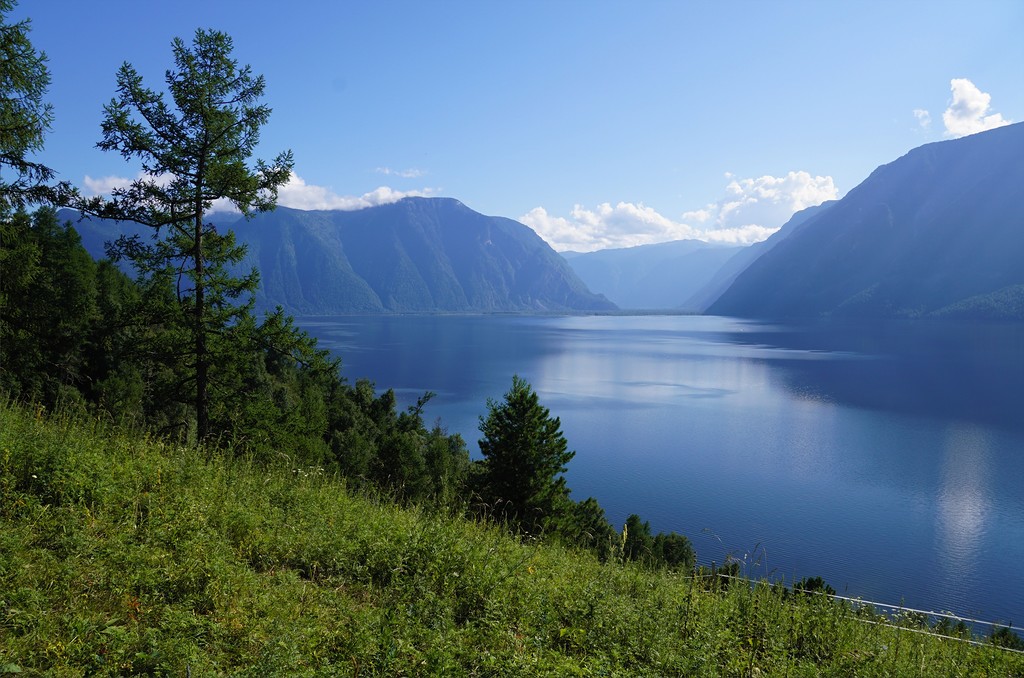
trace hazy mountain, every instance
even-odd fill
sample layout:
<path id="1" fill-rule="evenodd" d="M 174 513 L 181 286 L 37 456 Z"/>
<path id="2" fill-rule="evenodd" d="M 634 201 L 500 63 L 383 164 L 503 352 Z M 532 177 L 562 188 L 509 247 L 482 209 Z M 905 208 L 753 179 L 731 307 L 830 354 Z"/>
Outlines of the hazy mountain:
<path id="1" fill-rule="evenodd" d="M 714 314 L 760 317 L 915 317 L 925 315 L 1024 318 L 1024 148 L 1024 124 L 1015 124 L 967 137 L 925 145 L 878 169 L 844 198 L 811 219 L 751 264 L 707 311 Z"/>
<path id="2" fill-rule="evenodd" d="M 408 198 L 396 203 L 352 211 L 305 211 L 283 208 L 259 215 L 247 222 L 238 215 L 214 215 L 217 227 L 231 227 L 249 248 L 245 267 L 256 266 L 262 275 L 256 303 L 265 308 L 279 304 L 294 314 L 327 314 L 361 312 L 421 312 L 570 311 L 611 310 L 616 307 L 603 296 L 591 293 L 563 259 L 528 227 L 510 219 L 480 215 L 456 200 L 441 198 Z M 88 250 L 101 257 L 104 243 L 132 225 L 90 220 L 75 223 Z"/>
<path id="3" fill-rule="evenodd" d="M 622 308 L 639 309 L 680 309 L 685 300 L 705 285 L 725 262 L 743 248 L 738 246 L 722 246 L 695 240 L 681 240 L 672 242 L 583 253 L 570 252 L 562 253 L 572 268 L 590 289 L 600 292 Z"/>
<path id="4" fill-rule="evenodd" d="M 807 208 L 795 213 L 780 229 L 767 239 L 743 248 L 733 254 L 714 274 L 707 282 L 683 303 L 684 308 L 698 312 L 703 312 L 728 289 L 735 280 L 750 264 L 790 235 L 812 217 L 817 215 L 836 201 L 828 201 L 820 205 Z"/>

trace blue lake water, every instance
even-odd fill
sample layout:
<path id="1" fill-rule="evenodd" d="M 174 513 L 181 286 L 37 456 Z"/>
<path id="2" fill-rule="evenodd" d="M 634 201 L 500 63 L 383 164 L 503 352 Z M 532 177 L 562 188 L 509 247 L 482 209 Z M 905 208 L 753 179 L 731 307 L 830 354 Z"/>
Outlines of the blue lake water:
<path id="1" fill-rule="evenodd" d="M 298 319 L 300 325 L 343 359 L 343 374 L 351 380 L 366 376 L 410 405 L 427 389 L 437 394 L 426 409 L 426 419 L 440 418 L 450 431 L 461 433 L 477 457 L 478 421 L 488 398 L 500 400 L 516 373 L 528 380 L 561 424 L 575 457 L 567 475 L 575 500 L 595 496 L 619 527 L 629 513 L 639 513 L 657 531 L 676 531 L 689 536 L 703 565 L 738 558 L 748 576 L 793 579 L 820 575 L 843 595 L 1006 623 L 1024 620 L 1024 327 L 905 323 L 785 326 L 716 317 L 670 316 L 369 316 Z"/>

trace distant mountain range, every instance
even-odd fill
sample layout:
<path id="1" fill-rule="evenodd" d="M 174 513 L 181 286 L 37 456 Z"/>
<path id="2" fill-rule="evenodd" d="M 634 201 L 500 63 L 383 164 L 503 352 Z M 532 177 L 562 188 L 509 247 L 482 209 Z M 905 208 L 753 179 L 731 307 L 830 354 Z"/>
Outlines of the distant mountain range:
<path id="1" fill-rule="evenodd" d="M 936 316 L 1024 320 L 1024 122 L 957 139 L 924 145 L 879 168 L 841 200 L 810 216 L 794 231 L 751 263 L 706 311 L 711 314 L 750 317 L 846 317 L 879 318 Z"/>
<path id="2" fill-rule="evenodd" d="M 726 262 L 739 252 L 748 249 L 740 246 L 723 246 L 695 240 L 683 240 L 671 242 L 616 249 L 609 249 L 586 253 L 566 252 L 562 254 L 576 273 L 590 289 L 600 291 L 620 307 L 626 309 L 670 309 L 692 311 L 704 310 L 684 303 L 710 281 Z"/>
<path id="3" fill-rule="evenodd" d="M 794 232 L 805 222 L 836 202 L 828 201 L 817 206 L 806 208 L 794 214 L 782 227 L 766 240 L 741 248 L 728 259 L 701 288 L 697 290 L 683 303 L 683 307 L 698 312 L 703 312 L 727 290 L 741 273 L 760 257 Z"/>
<path id="4" fill-rule="evenodd" d="M 217 227 L 230 227 L 249 248 L 244 267 L 256 266 L 260 272 L 257 306 L 269 309 L 279 304 L 293 314 L 328 314 L 393 312 L 557 312 L 615 310 L 615 305 L 602 295 L 592 293 L 558 254 L 528 227 L 510 219 L 485 216 L 450 198 L 407 198 L 396 203 L 352 211 L 304 211 L 280 207 L 247 221 L 233 214 L 213 215 Z M 122 233 L 136 230 L 132 224 L 87 219 L 79 222 L 77 213 L 67 211 L 59 216 L 73 221 L 89 251 L 98 258 L 104 254 L 103 244 Z"/>
<path id="5" fill-rule="evenodd" d="M 256 302 L 264 308 L 280 304 L 293 314 L 404 312 L 595 312 L 628 309 L 675 309 L 745 317 L 782 318 L 852 317 L 857 318 L 958 317 L 1024 320 L 1024 125 L 1020 123 L 958 139 L 925 145 L 878 169 L 844 198 L 799 212 L 770 239 L 746 248 L 722 247 L 692 240 L 623 249 L 557 255 L 533 230 L 511 219 L 485 216 L 450 198 L 414 198 L 356 211 L 304 211 L 281 208 L 247 222 L 232 214 L 213 215 L 216 225 L 233 228 L 249 249 L 246 267 L 257 266 L 262 276 Z M 76 224 L 85 245 L 95 256 L 103 256 L 103 245 L 132 226 L 87 219 Z M 77 213 L 61 215 L 74 221 Z"/>

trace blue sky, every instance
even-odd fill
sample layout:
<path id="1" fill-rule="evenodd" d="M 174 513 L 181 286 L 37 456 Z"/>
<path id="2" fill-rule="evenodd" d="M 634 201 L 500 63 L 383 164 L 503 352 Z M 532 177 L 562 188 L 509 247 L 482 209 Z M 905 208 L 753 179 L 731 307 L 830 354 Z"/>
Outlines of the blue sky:
<path id="1" fill-rule="evenodd" d="M 285 2 L 21 0 L 11 18 L 32 17 L 32 42 L 48 54 L 56 120 L 40 158 L 85 191 L 100 192 L 138 170 L 117 155 L 97 150 L 103 106 L 114 94 L 116 70 L 124 60 L 133 63 L 150 87 L 161 87 L 174 36 L 190 40 L 197 27 L 221 29 L 233 37 L 236 58 L 267 79 L 266 101 L 275 110 L 263 133 L 260 158 L 291 148 L 297 176 L 281 197 L 281 203 L 302 208 L 351 208 L 417 194 L 455 197 L 480 212 L 523 220 L 558 249 L 590 250 L 693 237 L 722 242 L 747 242 L 765 237 L 796 209 L 843 195 L 879 166 L 920 145 L 1024 118 L 1024 3 L 1019 0 L 973 2 L 616 2 L 569 0 L 502 2 Z"/>

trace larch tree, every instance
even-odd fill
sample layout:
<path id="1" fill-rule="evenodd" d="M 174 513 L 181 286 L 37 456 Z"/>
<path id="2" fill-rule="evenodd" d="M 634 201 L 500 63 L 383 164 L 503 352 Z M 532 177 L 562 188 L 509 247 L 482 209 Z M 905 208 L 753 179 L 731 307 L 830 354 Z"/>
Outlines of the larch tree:
<path id="1" fill-rule="evenodd" d="M 29 38 L 30 21 L 24 20 L 9 24 L 7 17 L 16 4 L 11 0 L 0 0 L 0 215 L 6 215 L 31 203 L 47 203 L 56 200 L 57 191 L 69 189 L 65 183 L 55 187 L 49 185 L 55 174 L 49 167 L 32 159 L 33 154 L 43 149 L 44 136 L 53 122 L 52 106 L 43 99 L 50 82 L 45 53 L 36 51 Z"/>
<path id="2" fill-rule="evenodd" d="M 136 222 L 152 229 L 152 238 L 122 237 L 108 248 L 112 256 L 129 260 L 141 277 L 172 286 L 177 308 L 167 318 L 176 316 L 182 339 L 187 342 L 190 365 L 188 391 L 194 406 L 197 438 L 204 440 L 211 431 L 209 422 L 211 369 L 215 367 L 210 340 L 250 316 L 258 272 L 238 276 L 233 270 L 245 254 L 230 231 L 221 233 L 206 219 L 215 201 L 228 202 L 246 217 L 275 208 L 279 188 L 288 180 L 294 162 L 290 151 L 279 154 L 272 162 L 250 161 L 272 110 L 262 102 L 265 80 L 232 58 L 232 39 L 223 32 L 199 29 L 189 45 L 177 37 L 172 46 L 175 67 L 165 74 L 166 93 L 144 87 L 141 75 L 126 61 L 117 73 L 117 95 L 105 106 L 100 149 L 117 152 L 141 165 L 141 176 L 126 187 L 113 190 L 109 199 L 95 198 L 78 204 L 84 211 L 103 218 Z"/>

